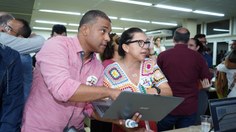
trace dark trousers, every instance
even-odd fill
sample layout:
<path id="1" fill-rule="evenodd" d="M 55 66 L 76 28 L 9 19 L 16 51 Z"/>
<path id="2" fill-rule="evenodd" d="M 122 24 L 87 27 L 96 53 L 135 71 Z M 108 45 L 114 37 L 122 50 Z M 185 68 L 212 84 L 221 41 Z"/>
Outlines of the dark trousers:
<path id="1" fill-rule="evenodd" d="M 157 124 L 158 128 L 158 131 L 162 131 L 171 130 L 174 128 L 176 129 L 181 128 L 188 127 L 195 124 L 196 120 L 196 113 L 195 113 L 191 115 L 182 116 L 184 115 L 179 116 L 177 115 L 170 115 L 170 114 L 168 115 Z"/>
<path id="2" fill-rule="evenodd" d="M 196 121 L 196 125 L 200 125 L 201 123 L 200 115 L 205 115 L 208 107 L 208 91 L 203 89 L 199 91 L 198 98 L 198 109 L 196 119 L 197 117 Z"/>
<path id="3" fill-rule="evenodd" d="M 90 128 L 91 132 L 111 132 L 112 130 L 112 124 L 107 122 L 103 122 L 95 120 L 91 120 L 91 124 Z"/>

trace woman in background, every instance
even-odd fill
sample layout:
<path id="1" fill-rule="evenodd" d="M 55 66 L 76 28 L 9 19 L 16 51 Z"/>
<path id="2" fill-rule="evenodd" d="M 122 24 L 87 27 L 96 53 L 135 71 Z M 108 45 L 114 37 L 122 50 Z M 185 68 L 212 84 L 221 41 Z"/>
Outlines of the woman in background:
<path id="1" fill-rule="evenodd" d="M 163 39 L 159 37 L 155 37 L 157 38 L 154 38 L 154 49 L 155 53 L 157 56 L 162 52 L 166 50 L 165 46 L 161 45 L 161 40 Z"/>
<path id="2" fill-rule="evenodd" d="M 119 37 L 116 33 L 112 33 L 111 35 L 110 33 L 110 40 L 111 40 L 107 45 L 107 46 L 102 54 L 100 54 L 100 57 L 102 61 L 104 67 L 105 67 L 110 64 L 114 62 L 115 62 L 120 59 L 120 57 L 118 53 L 118 41 Z"/>
<path id="3" fill-rule="evenodd" d="M 200 80 L 198 85 L 199 85 L 198 103 L 198 109 L 197 114 L 196 125 L 199 125 L 201 121 L 200 116 L 200 115 L 204 115 L 206 112 L 208 105 L 208 98 L 207 87 L 208 89 L 211 85 L 211 84 L 208 79 L 203 79 L 205 80 Z M 202 43 L 197 39 L 193 38 L 190 38 L 188 42 L 188 48 L 200 53 L 201 55 L 204 50 L 204 47 Z"/>

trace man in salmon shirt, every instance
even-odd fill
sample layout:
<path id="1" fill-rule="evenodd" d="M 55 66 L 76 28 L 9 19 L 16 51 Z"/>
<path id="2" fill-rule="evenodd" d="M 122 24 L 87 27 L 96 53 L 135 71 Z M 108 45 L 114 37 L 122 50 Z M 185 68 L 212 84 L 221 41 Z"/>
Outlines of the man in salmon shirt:
<path id="1" fill-rule="evenodd" d="M 22 132 L 62 132 L 66 126 L 71 127 L 73 126 L 77 131 L 84 131 L 84 125 L 83 121 L 86 116 L 90 117 L 91 116 L 96 117 L 93 112 L 92 105 L 88 102 L 95 100 L 108 97 L 115 99 L 120 93 L 120 91 L 108 88 L 102 86 L 103 82 L 103 67 L 99 60 L 96 59 L 95 53 L 102 53 L 110 40 L 109 35 L 111 31 L 111 22 L 107 15 L 103 12 L 98 10 L 91 10 L 85 13 L 80 22 L 79 31 L 76 37 L 72 37 L 60 36 L 52 38 L 46 41 L 40 52 L 36 56 L 36 66 L 33 79 L 32 89 L 24 110 Z"/>

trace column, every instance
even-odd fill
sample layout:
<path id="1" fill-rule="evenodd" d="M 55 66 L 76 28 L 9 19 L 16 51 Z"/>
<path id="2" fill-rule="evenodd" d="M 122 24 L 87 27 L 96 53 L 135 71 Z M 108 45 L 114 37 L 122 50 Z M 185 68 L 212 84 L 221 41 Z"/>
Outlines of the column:
<path id="1" fill-rule="evenodd" d="M 197 22 L 196 21 L 198 20 L 194 19 L 183 19 L 182 24 L 183 27 L 187 28 L 190 32 L 190 38 L 194 37 L 196 35 L 197 31 Z"/>

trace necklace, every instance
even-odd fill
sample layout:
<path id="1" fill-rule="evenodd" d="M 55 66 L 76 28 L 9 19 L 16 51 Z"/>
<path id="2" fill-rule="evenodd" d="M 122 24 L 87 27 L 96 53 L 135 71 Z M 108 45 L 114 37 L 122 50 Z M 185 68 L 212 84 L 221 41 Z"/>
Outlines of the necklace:
<path id="1" fill-rule="evenodd" d="M 131 73 L 133 74 L 129 74 L 134 78 L 138 77 L 138 74 L 136 73 Z M 128 71 L 130 71 L 128 67 L 126 65 L 123 59 L 123 64 Z"/>

